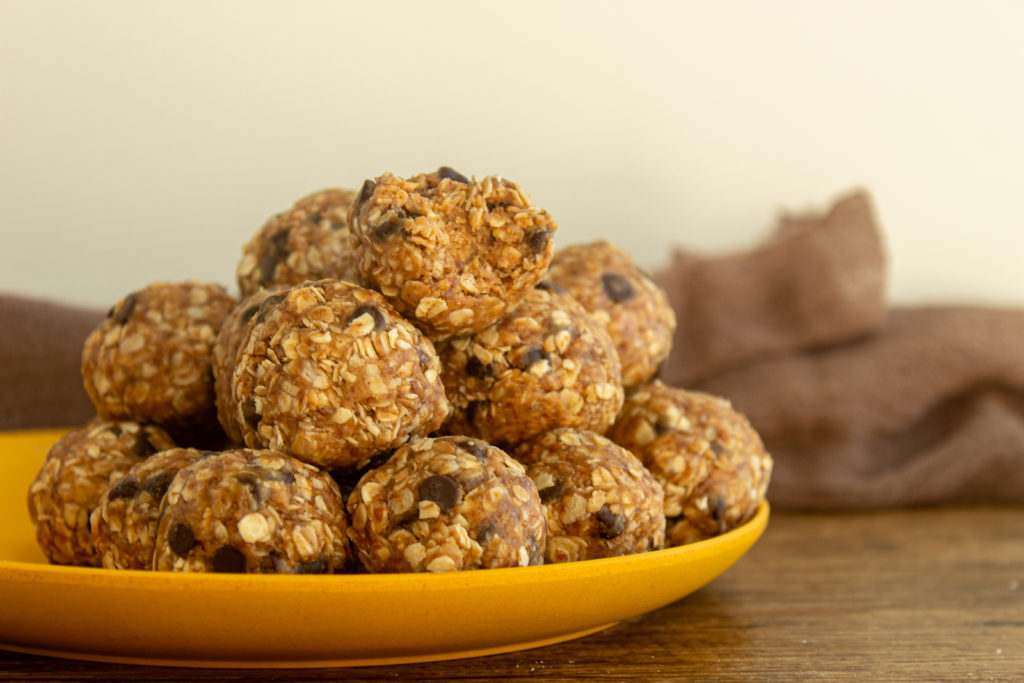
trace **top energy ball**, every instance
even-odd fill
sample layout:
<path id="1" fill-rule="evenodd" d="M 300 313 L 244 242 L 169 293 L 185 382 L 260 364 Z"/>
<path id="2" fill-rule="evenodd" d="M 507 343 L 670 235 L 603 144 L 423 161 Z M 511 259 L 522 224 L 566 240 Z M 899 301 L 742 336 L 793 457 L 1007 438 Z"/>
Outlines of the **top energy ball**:
<path id="1" fill-rule="evenodd" d="M 412 321 L 432 340 L 478 332 L 497 320 L 544 277 L 553 255 L 552 235 L 558 227 L 547 211 L 534 206 L 516 184 L 495 175 L 473 181 L 447 167 L 404 180 L 387 173 L 364 184 L 348 215 L 356 269 L 365 284 L 380 291 L 401 314 Z"/>

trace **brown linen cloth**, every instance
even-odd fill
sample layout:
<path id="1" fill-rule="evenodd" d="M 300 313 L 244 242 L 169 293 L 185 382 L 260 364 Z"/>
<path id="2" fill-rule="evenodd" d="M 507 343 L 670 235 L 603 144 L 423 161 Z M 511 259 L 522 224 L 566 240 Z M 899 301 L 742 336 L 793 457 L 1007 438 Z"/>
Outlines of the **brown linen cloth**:
<path id="1" fill-rule="evenodd" d="M 82 424 L 96 414 L 83 387 L 80 371 L 82 347 L 87 336 L 103 317 L 103 311 L 79 308 L 8 294 L 0 294 L 0 429 L 19 429 Z"/>
<path id="2" fill-rule="evenodd" d="M 776 462 L 769 498 L 775 506 L 826 509 L 956 502 L 1024 502 L 1024 311 L 978 307 L 927 307 L 886 309 L 884 248 L 868 195 L 861 191 L 842 198 L 825 214 L 783 218 L 774 236 L 743 253 L 709 257 L 682 253 L 658 276 L 678 313 L 679 324 L 673 352 L 661 373 L 667 383 L 726 396 L 753 421 Z M 0 429 L 77 425 L 95 414 L 82 388 L 79 367 L 82 342 L 104 313 L 0 294 Z"/>
<path id="3" fill-rule="evenodd" d="M 671 266 L 657 275 L 680 316 L 673 351 L 660 375 L 667 383 L 726 396 L 749 417 L 776 461 L 768 498 L 776 505 L 823 509 L 939 503 L 1024 502 L 1024 311 L 977 307 L 927 307 L 886 309 L 884 249 L 867 193 L 858 192 L 840 200 L 825 214 L 783 219 L 775 236 L 750 251 L 713 258 L 678 254 Z"/>

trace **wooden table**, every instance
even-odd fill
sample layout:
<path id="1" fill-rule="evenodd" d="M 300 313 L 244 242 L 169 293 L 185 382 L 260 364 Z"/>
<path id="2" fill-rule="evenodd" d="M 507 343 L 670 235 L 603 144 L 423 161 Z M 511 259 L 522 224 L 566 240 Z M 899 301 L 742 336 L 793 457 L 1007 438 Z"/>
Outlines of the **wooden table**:
<path id="1" fill-rule="evenodd" d="M 96 664 L 0 652 L 0 680 L 338 680 L 495 680 L 525 677 L 553 680 L 719 680 L 1024 681 L 1024 508 L 943 508 L 851 514 L 806 514 L 775 512 L 763 539 L 732 569 L 704 589 L 676 603 L 584 639 L 512 654 L 447 662 L 352 669 L 264 670 L 200 670 Z"/>

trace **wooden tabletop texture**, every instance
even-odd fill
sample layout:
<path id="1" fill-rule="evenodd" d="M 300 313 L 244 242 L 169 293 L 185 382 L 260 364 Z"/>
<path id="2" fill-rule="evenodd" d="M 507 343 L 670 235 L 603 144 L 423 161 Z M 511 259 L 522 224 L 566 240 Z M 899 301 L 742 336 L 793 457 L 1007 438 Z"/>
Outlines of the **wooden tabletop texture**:
<path id="1" fill-rule="evenodd" d="M 516 653 L 444 662 L 344 669 L 254 670 L 195 669 L 132 666 L 71 661 L 0 651 L 0 680 L 191 681 L 384 680 L 487 681 L 517 679 L 600 681 L 803 681 L 1024 681 L 1024 508 L 937 508 L 863 513 L 818 514 L 775 511 L 763 538 L 732 569 L 703 589 L 671 605 L 582 639 Z"/>

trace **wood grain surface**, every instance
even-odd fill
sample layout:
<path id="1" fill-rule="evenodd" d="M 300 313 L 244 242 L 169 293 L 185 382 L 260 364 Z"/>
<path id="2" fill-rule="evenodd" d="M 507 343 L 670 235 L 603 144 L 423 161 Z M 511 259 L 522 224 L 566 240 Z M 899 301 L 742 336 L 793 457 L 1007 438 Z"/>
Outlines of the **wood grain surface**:
<path id="1" fill-rule="evenodd" d="M 676 603 L 584 639 L 510 654 L 446 662 L 348 669 L 224 670 L 125 666 L 60 660 L 0 651 L 0 680 L 87 680 L 120 681 L 219 680 L 270 681 L 297 680 L 432 680 L 479 681 L 523 678 L 592 681 L 723 681 L 920 681 L 1024 681 L 1024 507 L 996 508 L 935 508 L 855 514 L 808 514 L 775 512 L 763 539 L 734 568 L 705 588 Z"/>

